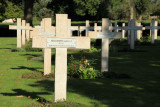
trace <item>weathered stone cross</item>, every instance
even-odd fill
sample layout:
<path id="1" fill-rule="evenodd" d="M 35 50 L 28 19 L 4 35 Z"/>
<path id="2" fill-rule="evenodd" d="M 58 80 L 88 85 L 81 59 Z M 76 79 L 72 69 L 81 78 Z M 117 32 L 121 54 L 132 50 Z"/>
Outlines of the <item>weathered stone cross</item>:
<path id="1" fill-rule="evenodd" d="M 31 30 L 31 36 L 32 38 L 36 37 L 47 36 L 54 37 L 55 35 L 55 27 L 51 26 L 52 22 L 51 24 L 51 18 L 44 18 L 41 23 L 41 26 L 36 26 L 35 29 L 34 27 L 32 32 Z M 44 65 L 44 75 L 47 75 L 51 73 L 51 48 L 43 48 Z M 41 46 L 40 48 L 42 48 Z"/>
<path id="2" fill-rule="evenodd" d="M 154 41 L 157 37 L 157 30 L 160 29 L 160 26 L 157 26 L 157 21 L 153 20 L 152 19 L 152 23 L 151 26 L 147 26 L 144 28 L 152 30 L 151 31 L 151 42 L 153 45 L 155 41 Z"/>
<path id="3" fill-rule="evenodd" d="M 32 28 L 30 26 L 26 26 L 25 20 L 22 20 L 22 22 L 21 22 L 21 18 L 17 18 L 17 26 L 13 25 L 9 25 L 9 29 L 13 30 L 17 30 L 17 48 L 21 48 L 22 45 L 25 45 L 25 30 L 29 30 Z M 22 38 L 22 42 L 21 39 L 21 37 Z M 22 33 L 22 37 L 21 36 Z M 21 33 L 21 31 L 22 31 L 22 32 Z"/>
<path id="4" fill-rule="evenodd" d="M 47 49 L 56 48 L 55 57 L 55 93 L 55 102 L 60 101 L 64 101 L 66 100 L 67 78 L 67 49 L 89 49 L 90 47 L 90 38 L 86 37 L 69 37 L 72 35 L 69 35 L 70 30 L 68 30 L 69 24 L 70 26 L 70 21 L 67 14 L 56 14 L 56 35 L 55 37 L 51 36 L 33 36 L 33 42 L 32 47 L 35 48 L 45 48 Z"/>
<path id="5" fill-rule="evenodd" d="M 97 33 L 97 28 L 97 24 L 95 24 L 96 26 L 94 26 L 94 30 L 96 31 L 89 31 L 89 37 L 92 38 L 98 39 L 102 39 L 102 47 L 101 62 L 101 72 L 108 72 L 108 68 L 109 52 L 109 39 L 112 38 L 116 38 L 114 39 L 118 38 L 116 39 L 122 38 L 122 34 L 119 32 L 112 32 L 109 30 L 110 26 L 110 22 L 109 19 L 105 18 L 103 18 L 102 21 L 102 31 L 101 33 Z"/>
<path id="6" fill-rule="evenodd" d="M 140 26 L 135 26 L 135 21 L 132 19 L 130 22 L 130 26 L 126 26 L 122 28 L 126 30 L 130 30 L 131 31 L 131 35 L 129 39 L 130 39 L 130 49 L 134 49 L 135 33 L 135 31 L 140 30 L 144 29 L 143 28 L 142 26 L 138 27 Z"/>

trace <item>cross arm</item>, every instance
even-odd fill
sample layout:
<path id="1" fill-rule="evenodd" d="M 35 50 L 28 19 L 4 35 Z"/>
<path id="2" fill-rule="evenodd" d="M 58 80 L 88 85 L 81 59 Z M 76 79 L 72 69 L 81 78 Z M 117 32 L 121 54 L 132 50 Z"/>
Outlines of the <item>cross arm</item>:
<path id="1" fill-rule="evenodd" d="M 125 26 L 127 27 L 122 27 L 123 30 L 143 30 L 143 29 L 142 25 L 141 27 L 135 26 Z"/>
<path id="2" fill-rule="evenodd" d="M 89 37 L 92 38 L 98 39 L 107 38 L 113 38 L 118 39 L 122 38 L 122 33 L 120 32 L 109 32 L 101 33 L 103 32 L 99 33 L 93 31 L 89 31 Z"/>
<path id="3" fill-rule="evenodd" d="M 12 30 L 31 30 L 32 28 L 33 27 L 27 26 L 21 26 L 9 25 L 9 29 Z"/>

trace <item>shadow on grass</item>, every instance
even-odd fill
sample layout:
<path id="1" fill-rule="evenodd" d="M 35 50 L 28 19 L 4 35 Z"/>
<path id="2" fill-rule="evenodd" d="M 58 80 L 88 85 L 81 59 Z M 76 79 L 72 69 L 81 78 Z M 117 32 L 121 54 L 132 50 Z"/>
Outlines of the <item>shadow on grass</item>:
<path id="1" fill-rule="evenodd" d="M 42 54 L 37 54 L 31 53 L 33 54 L 21 54 L 21 56 L 34 57 L 40 57 L 41 55 Z"/>
<path id="2" fill-rule="evenodd" d="M 160 89 L 159 91 L 159 86 L 160 82 L 158 81 L 151 80 L 145 81 L 127 80 L 121 79 L 100 79 L 88 80 L 72 79 L 68 79 L 67 90 L 68 92 L 72 93 L 76 93 L 87 97 L 92 100 L 96 100 L 100 102 L 98 105 L 100 106 L 101 103 L 107 106 L 107 105 L 110 107 L 158 107 L 160 106 L 159 97 Z M 41 81 L 37 81 L 37 83 L 29 85 L 35 87 L 40 87 L 46 91 L 48 92 L 52 92 L 54 89 L 54 81 L 52 80 L 45 80 Z M 74 96 L 77 100 L 81 100 L 81 97 L 78 97 Z M 92 104 L 96 105 L 98 104 L 94 102 L 90 102 L 90 104 Z M 67 97 L 71 97 L 69 93 Z"/>
<path id="3" fill-rule="evenodd" d="M 13 49 L 11 48 L 0 48 L 1 49 Z"/>
<path id="4" fill-rule="evenodd" d="M 8 45 L 12 45 L 16 46 L 18 44 L 6 44 Z"/>
<path id="5" fill-rule="evenodd" d="M 34 71 L 39 72 L 43 72 L 38 70 L 39 69 L 43 69 L 38 67 L 35 68 L 31 67 L 19 66 L 17 67 L 19 68 L 10 68 L 14 70 L 22 69 L 26 69 L 32 71 L 36 72 Z"/>
<path id="6" fill-rule="evenodd" d="M 136 47 L 137 50 L 145 50 L 147 51 L 135 52 L 137 51 L 131 52 L 125 52 L 127 53 L 115 51 L 117 52 L 110 52 L 109 65 L 109 70 L 113 72 L 120 73 L 125 73 L 134 78 L 132 79 L 98 79 L 88 80 L 72 79 L 68 79 L 67 90 L 70 93 L 75 93 L 87 97 L 91 100 L 96 100 L 100 102 L 98 105 L 103 104 L 110 107 L 160 107 L 160 101 L 159 103 L 160 93 L 160 71 L 159 73 L 160 65 L 160 58 L 159 54 L 160 52 L 160 48 L 158 47 L 149 46 L 145 47 L 139 46 L 141 47 Z M 100 53 L 71 53 L 73 54 L 68 54 L 68 59 L 70 55 L 75 55 L 73 56 L 77 59 L 74 60 L 80 60 L 84 55 L 87 59 L 91 60 L 95 60 L 95 64 L 92 65 L 94 65 L 96 69 L 100 69 Z M 54 80 L 43 80 L 29 85 L 35 87 L 40 87 L 46 91 L 52 92 L 54 89 Z M 75 96 L 77 100 L 81 101 L 84 97 L 77 97 Z M 93 102 L 89 102 L 90 104 L 94 104 L 95 102 L 91 101 Z M 69 93 L 67 97 L 71 97 Z"/>
<path id="7" fill-rule="evenodd" d="M 45 98 L 38 96 L 41 95 L 50 95 L 50 93 L 46 92 L 27 92 L 26 90 L 20 89 L 13 89 L 12 91 L 16 92 L 14 93 L 1 93 L 2 95 L 7 96 L 25 96 L 25 97 L 33 99 L 37 101 L 37 102 L 44 103 L 48 102 L 49 104 L 49 101 L 45 100 Z"/>

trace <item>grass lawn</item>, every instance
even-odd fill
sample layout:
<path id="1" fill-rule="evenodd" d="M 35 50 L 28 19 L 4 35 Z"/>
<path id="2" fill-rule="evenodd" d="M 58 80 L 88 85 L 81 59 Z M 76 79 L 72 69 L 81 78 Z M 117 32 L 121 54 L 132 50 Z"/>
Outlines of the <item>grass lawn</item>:
<path id="1" fill-rule="evenodd" d="M 116 79 L 111 78 L 105 79 L 82 80 L 78 79 L 68 79 L 67 90 L 67 103 L 63 104 L 66 107 L 65 105 L 70 103 L 75 103 L 79 106 L 86 107 L 84 106 L 97 107 L 160 107 L 160 46 L 157 45 L 153 46 L 137 46 L 136 49 L 141 51 L 128 52 L 118 51 L 111 51 L 109 61 L 109 70 L 118 73 L 124 73 L 129 75 L 132 79 L 124 79 L 126 78 Z M 54 79 L 44 79 L 40 78 L 34 79 L 26 79 L 22 78 L 22 75 L 38 71 L 43 72 L 43 61 L 28 60 L 33 57 L 42 55 L 42 52 L 11 52 L 11 48 L 16 48 L 16 38 L 14 37 L 2 38 L 1 36 L 0 41 L 0 102 L 0 107 L 22 107 L 31 105 L 34 103 L 40 104 L 42 99 L 48 102 L 54 102 Z M 75 58 L 75 60 L 81 59 L 81 56 L 85 56 L 87 59 L 96 61 L 93 64 L 98 71 L 100 67 L 100 52 L 68 52 L 68 57 L 72 54 Z M 52 72 L 54 72 L 54 52 L 52 53 L 53 57 Z M 117 47 L 121 50 L 124 46 Z"/>

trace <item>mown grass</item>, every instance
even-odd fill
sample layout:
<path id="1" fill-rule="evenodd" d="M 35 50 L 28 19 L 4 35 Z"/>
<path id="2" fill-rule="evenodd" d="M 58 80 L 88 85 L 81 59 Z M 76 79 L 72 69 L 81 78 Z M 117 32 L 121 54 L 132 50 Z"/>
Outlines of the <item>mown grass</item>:
<path id="1" fill-rule="evenodd" d="M 128 74 L 133 78 L 129 79 L 124 79 L 126 78 L 116 79 L 112 78 L 108 79 L 98 79 L 88 80 L 72 79 L 68 79 L 67 90 L 67 102 L 55 104 L 54 101 L 54 79 L 45 79 L 41 78 L 33 79 L 23 79 L 21 75 L 36 72 L 43 72 L 43 61 L 39 61 L 29 60 L 31 58 L 43 55 L 41 52 L 11 52 L 11 48 L 16 48 L 16 37 L 11 38 L 7 38 L 0 38 L 0 100 L 0 107 L 20 107 L 29 106 L 35 104 L 39 104 L 43 101 L 50 103 L 54 103 L 54 107 L 63 107 L 78 106 L 83 107 L 87 106 L 94 107 L 160 107 L 160 54 L 160 49 L 159 45 L 147 46 L 136 46 L 136 50 L 142 50 L 140 51 L 129 52 L 117 51 L 130 46 L 118 46 L 115 51 L 110 50 L 109 66 L 109 70 L 113 72 L 120 73 Z M 79 60 L 84 56 L 88 59 L 95 62 L 91 64 L 98 70 L 100 70 L 100 60 L 101 52 L 68 52 L 68 57 L 72 54 L 75 58 L 75 60 Z M 54 72 L 54 52 L 52 52 L 52 72 Z M 157 40 L 156 43 L 160 43 Z"/>

